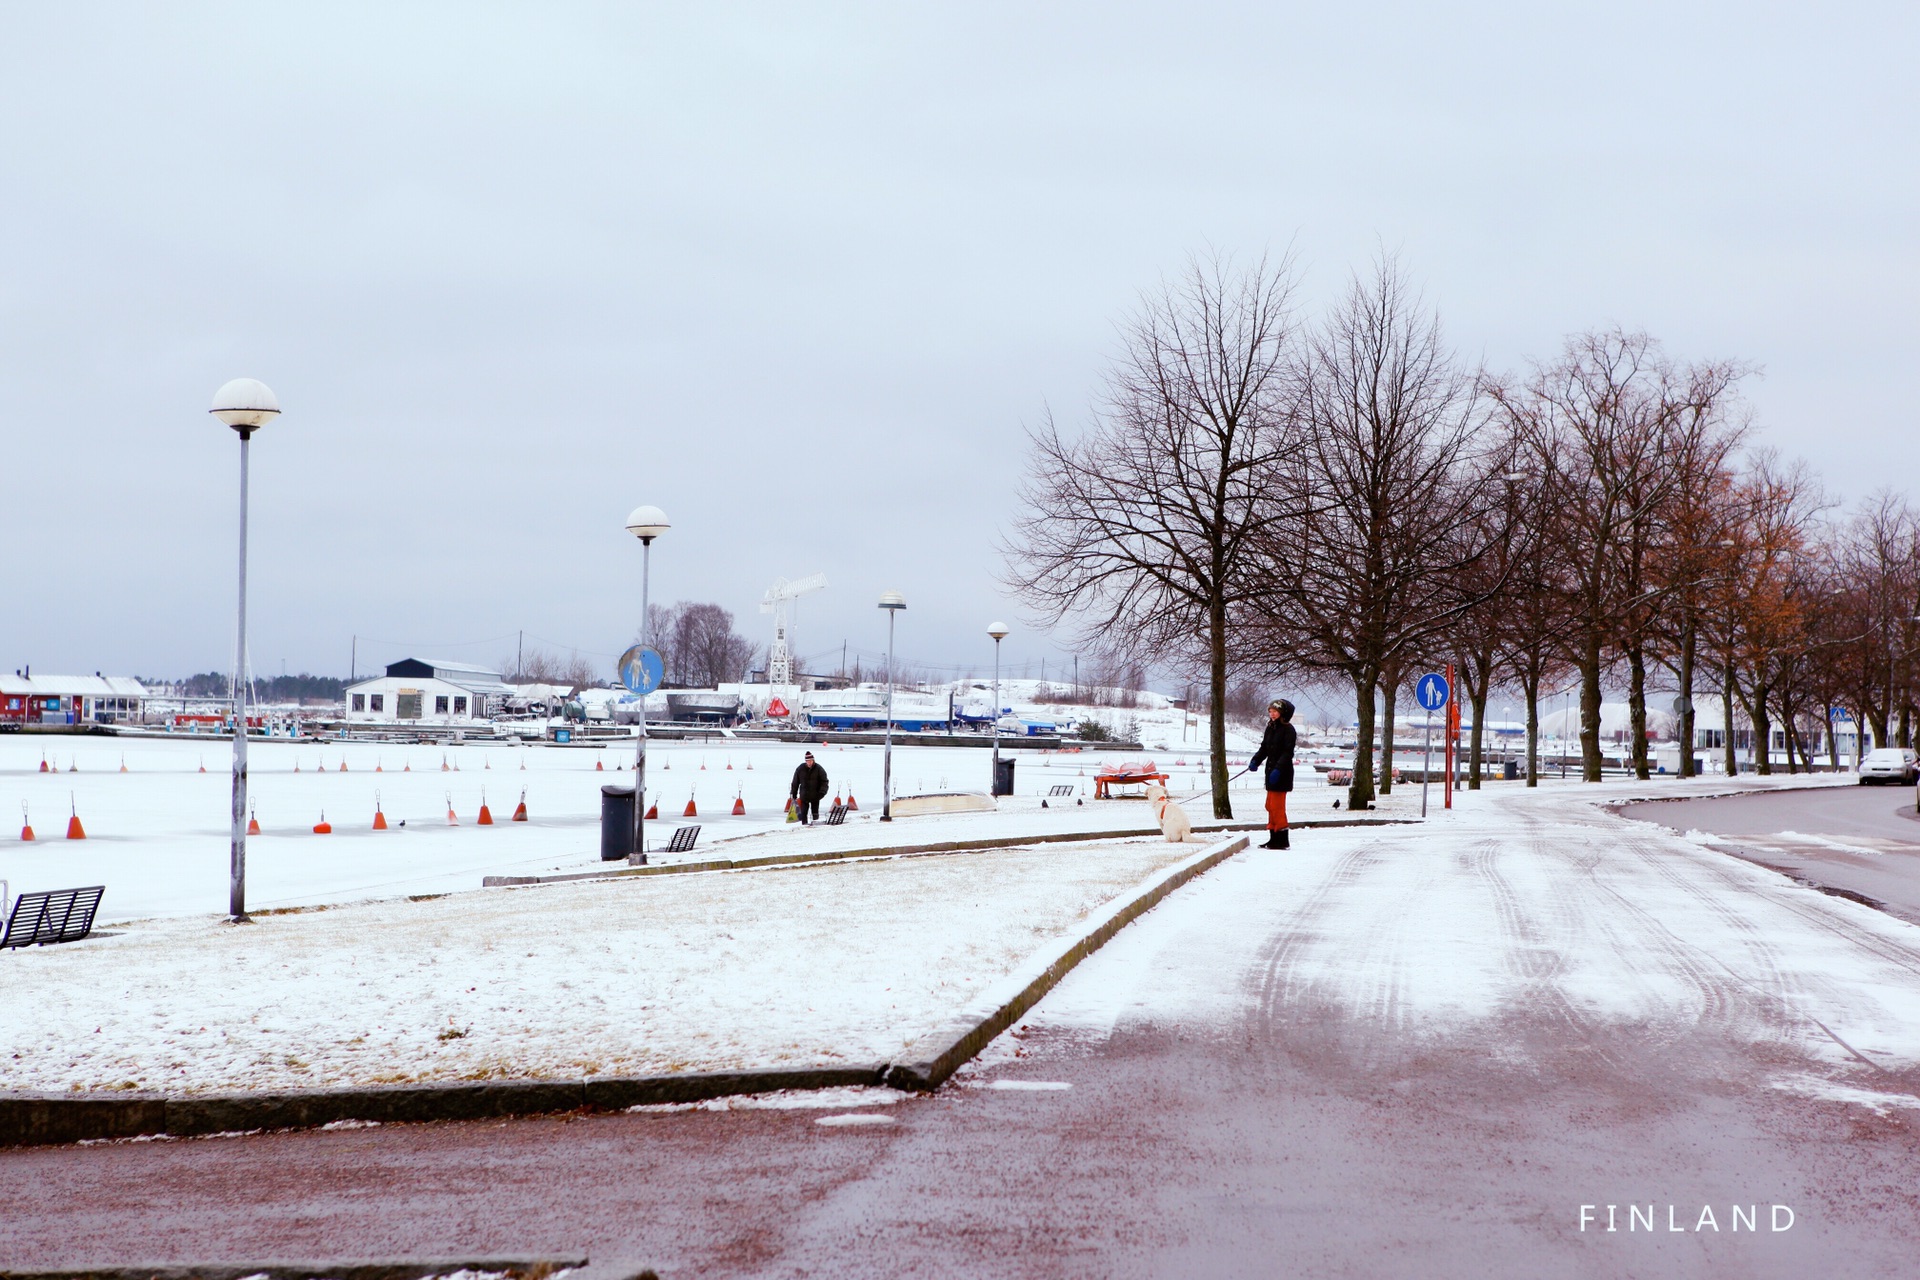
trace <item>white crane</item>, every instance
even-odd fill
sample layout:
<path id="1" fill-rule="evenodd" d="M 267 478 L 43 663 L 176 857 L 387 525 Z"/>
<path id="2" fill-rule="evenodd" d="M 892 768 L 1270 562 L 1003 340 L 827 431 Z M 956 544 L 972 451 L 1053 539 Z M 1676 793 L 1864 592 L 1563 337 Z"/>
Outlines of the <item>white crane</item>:
<path id="1" fill-rule="evenodd" d="M 802 595 L 825 588 L 828 584 L 825 574 L 817 573 L 791 582 L 783 577 L 768 589 L 761 603 L 761 612 L 773 614 L 775 619 L 774 637 L 769 651 L 768 680 L 771 685 L 790 685 L 793 681 L 792 657 L 788 637 L 793 601 Z"/>

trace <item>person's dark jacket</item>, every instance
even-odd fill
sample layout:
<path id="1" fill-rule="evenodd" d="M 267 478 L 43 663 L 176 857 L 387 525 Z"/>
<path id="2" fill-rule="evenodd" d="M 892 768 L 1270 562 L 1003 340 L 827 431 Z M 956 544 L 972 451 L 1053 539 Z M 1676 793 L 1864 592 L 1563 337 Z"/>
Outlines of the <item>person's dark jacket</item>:
<path id="1" fill-rule="evenodd" d="M 1258 766 L 1265 762 L 1265 790 L 1272 792 L 1290 792 L 1294 787 L 1294 753 L 1297 735 L 1290 722 L 1274 718 L 1266 727 L 1260 748 L 1250 761 L 1250 766 Z"/>
<path id="2" fill-rule="evenodd" d="M 817 763 L 809 764 L 804 762 L 795 770 L 790 789 L 790 796 L 796 796 L 804 800 L 818 801 L 824 799 L 828 793 L 829 782 L 827 772 Z"/>

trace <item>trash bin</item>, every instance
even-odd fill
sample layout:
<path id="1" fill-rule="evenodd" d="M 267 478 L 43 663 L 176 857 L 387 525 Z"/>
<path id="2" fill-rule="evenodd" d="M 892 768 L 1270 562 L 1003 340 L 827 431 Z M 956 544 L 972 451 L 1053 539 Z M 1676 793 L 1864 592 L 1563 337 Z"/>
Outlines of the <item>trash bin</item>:
<path id="1" fill-rule="evenodd" d="M 1503 763 L 1502 779 L 1510 781 L 1517 780 L 1520 774 L 1518 761 L 1508 760 Z"/>
<path id="2" fill-rule="evenodd" d="M 604 861 L 624 860 L 634 851 L 635 801 L 635 787 L 611 784 L 602 786 L 601 837 L 600 858 Z"/>
<path id="3" fill-rule="evenodd" d="M 998 796 L 1014 794 L 1015 759 L 1002 757 L 994 761 L 993 795 Z"/>

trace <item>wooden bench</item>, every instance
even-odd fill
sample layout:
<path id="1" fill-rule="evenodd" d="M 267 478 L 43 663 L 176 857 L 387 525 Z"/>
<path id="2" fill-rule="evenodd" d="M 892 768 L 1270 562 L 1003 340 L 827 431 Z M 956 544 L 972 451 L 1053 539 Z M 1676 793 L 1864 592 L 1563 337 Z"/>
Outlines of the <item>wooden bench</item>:
<path id="1" fill-rule="evenodd" d="M 71 889 L 24 893 L 15 900 L 0 939 L 0 949 L 82 940 L 91 930 L 105 886 L 91 886 Z"/>
<path id="2" fill-rule="evenodd" d="M 666 851 L 670 853 L 680 853 L 692 851 L 696 843 L 702 826 L 694 825 L 676 829 Z"/>

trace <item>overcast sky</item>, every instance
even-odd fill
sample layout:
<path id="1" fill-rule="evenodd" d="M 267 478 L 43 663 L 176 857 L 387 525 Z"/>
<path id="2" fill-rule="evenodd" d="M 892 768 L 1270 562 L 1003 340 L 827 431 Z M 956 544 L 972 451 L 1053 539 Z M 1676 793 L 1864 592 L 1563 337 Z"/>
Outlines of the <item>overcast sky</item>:
<path id="1" fill-rule="evenodd" d="M 794 638 L 803 656 L 885 647 L 882 589 L 905 592 L 898 651 L 920 663 L 991 663 L 990 619 L 1009 620 L 1008 662 L 1058 662 L 1072 642 L 1035 633 L 994 583 L 1026 426 L 1045 411 L 1080 420 L 1115 349 L 1115 318 L 1193 252 L 1298 252 L 1315 307 L 1381 244 L 1399 251 L 1467 355 L 1510 369 L 1594 324 L 1645 327 L 1682 358 L 1737 356 L 1765 367 L 1749 390 L 1765 440 L 1807 457 L 1844 498 L 1914 476 L 1919 9 L 1912 5 L 1513 5 L 395 6 L 5 4 L 1 47 L 0 532 L 7 552 L 0 666 L 160 675 L 227 667 L 232 653 L 238 447 L 205 409 L 226 378 L 261 377 L 285 409 L 254 445 L 250 631 L 255 672 L 346 672 L 356 632 L 361 668 L 411 654 L 489 661 L 511 654 L 516 631 L 605 661 L 637 626 L 640 549 L 621 527 L 629 507 L 654 501 L 675 524 L 654 550 L 653 599 L 719 600 L 761 641 L 760 594 L 777 577 L 826 572 L 832 587 L 801 602 Z"/>

